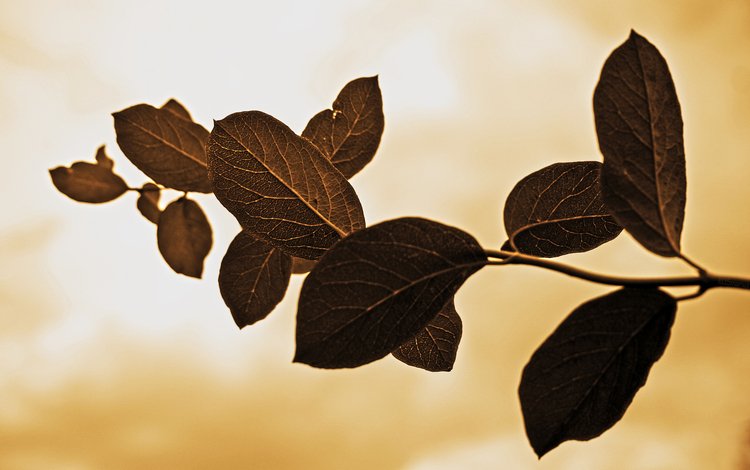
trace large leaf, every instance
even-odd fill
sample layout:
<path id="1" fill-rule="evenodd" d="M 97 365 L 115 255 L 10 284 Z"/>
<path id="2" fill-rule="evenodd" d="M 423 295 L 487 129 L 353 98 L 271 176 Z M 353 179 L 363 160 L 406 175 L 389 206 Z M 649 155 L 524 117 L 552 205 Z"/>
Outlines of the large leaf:
<path id="1" fill-rule="evenodd" d="M 199 279 L 202 275 L 204 260 L 212 245 L 212 231 L 210 225 L 201 208 L 195 201 L 182 197 L 168 205 L 159 217 L 157 233 L 158 248 L 166 262 L 175 272 Z"/>
<path id="2" fill-rule="evenodd" d="M 175 190 L 211 193 L 211 186 L 207 178 L 205 146 L 210 133 L 200 125 L 186 119 L 173 109 L 155 108 L 147 104 L 139 104 L 113 114 L 118 144 L 128 159 L 155 182 Z"/>
<path id="3" fill-rule="evenodd" d="M 475 239 L 461 230 L 432 221 L 418 218 L 402 218 L 381 223 L 354 233 L 333 246 L 318 262 L 304 282 L 299 299 L 297 317 L 295 361 L 322 368 L 357 367 L 384 357 L 418 333 L 433 319 L 469 276 L 486 264 L 486 255 Z"/>
<path id="4" fill-rule="evenodd" d="M 70 168 L 60 167 L 49 170 L 52 181 L 56 188 L 65 195 L 79 202 L 96 203 L 103 203 L 116 199 L 128 190 L 128 186 L 121 177 L 112 172 L 113 162 L 106 154 L 103 146 L 96 151 L 96 164 L 81 161 L 73 163 Z"/>
<path id="5" fill-rule="evenodd" d="M 610 215 L 601 198 L 599 180 L 601 163 L 593 161 L 556 163 L 535 172 L 519 181 L 507 198 L 504 210 L 504 221 L 511 248 L 526 254 L 544 257 L 554 257 L 570 253 L 588 251 L 616 237 L 623 230 Z"/>
<path id="6" fill-rule="evenodd" d="M 310 120 L 302 135 L 318 147 L 332 162 L 340 172 L 349 178 L 358 172 L 371 161 L 379 145 L 384 127 L 383 103 L 377 76 L 355 79 L 347 84 L 341 91 L 334 102 L 331 109 L 321 111 Z"/>
<path id="7" fill-rule="evenodd" d="M 535 352 L 524 370 L 519 390 L 527 435 L 535 451 L 540 457 L 566 440 L 588 440 L 598 436 L 619 421 L 632 401 L 636 393 L 645 383 L 651 367 L 661 356 L 668 342 L 676 310 L 676 300 L 662 291 L 654 288 L 625 288 L 585 303 L 572 312 Z"/>
<path id="8" fill-rule="evenodd" d="M 392 352 L 393 356 L 406 364 L 433 372 L 452 370 L 456 357 L 458 347 L 462 333 L 462 321 L 456 310 L 453 298 L 447 303 L 429 323 L 415 336 L 404 343 Z"/>
<path id="9" fill-rule="evenodd" d="M 686 181 L 681 112 L 673 81 L 666 62 L 657 49 L 644 38 L 633 31 L 628 40 L 615 50 L 606 61 L 594 94 L 594 111 L 599 146 L 604 157 L 601 186 L 604 201 L 616 220 L 642 245 L 653 252 L 663 256 L 679 256 L 686 197 Z"/>
<path id="10" fill-rule="evenodd" d="M 364 227 L 364 217 L 358 197 L 346 179 L 314 145 L 293 133 L 285 124 L 268 115 L 258 111 L 236 113 L 216 122 L 208 143 L 208 170 L 216 197 L 238 220 L 243 228 L 290 255 L 310 259 L 317 259 L 333 244 L 347 234 Z"/>
<path id="11" fill-rule="evenodd" d="M 236 324 L 240 328 L 254 323 L 266 317 L 282 299 L 286 291 L 291 275 L 291 258 L 280 250 L 242 231 L 232 241 L 222 261 L 219 276 L 219 287 L 225 303 L 229 308 Z"/>

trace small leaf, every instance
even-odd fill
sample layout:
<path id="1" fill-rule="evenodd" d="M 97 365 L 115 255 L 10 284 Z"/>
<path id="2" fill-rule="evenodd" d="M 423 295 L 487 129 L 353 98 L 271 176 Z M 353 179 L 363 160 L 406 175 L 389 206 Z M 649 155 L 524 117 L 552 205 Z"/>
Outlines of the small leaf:
<path id="1" fill-rule="evenodd" d="M 555 257 L 570 253 L 589 251 L 619 235 L 622 229 L 610 215 L 601 198 L 599 180 L 601 163 L 593 161 L 555 163 L 529 175 L 518 182 L 507 198 L 504 210 L 504 221 L 511 248 L 526 254 L 543 257 Z"/>
<path id="2" fill-rule="evenodd" d="M 487 263 L 486 255 L 475 239 L 461 230 L 432 221 L 418 218 L 402 218 L 381 223 L 353 233 L 335 245 L 321 258 L 305 280 L 300 294 L 297 317 L 295 361 L 321 368 L 336 368 L 357 367 L 384 357 L 425 328 L 452 297 L 467 278 Z"/>
<path id="3" fill-rule="evenodd" d="M 384 126 L 383 104 L 377 76 L 354 79 L 341 90 L 331 109 L 322 111 L 312 118 L 301 135 L 308 139 L 324 153 L 342 174 L 349 178 L 358 172 L 371 161 L 379 145 Z"/>
<path id="4" fill-rule="evenodd" d="M 258 111 L 236 113 L 216 122 L 208 143 L 208 162 L 209 176 L 217 198 L 237 219 L 243 228 L 290 255 L 310 259 L 317 259 L 333 244 L 347 234 L 364 227 L 364 217 L 358 197 L 343 175 L 308 141 L 296 135 L 283 123 L 268 115 Z"/>
<path id="5" fill-rule="evenodd" d="M 185 119 L 172 110 L 155 108 L 146 104 L 139 104 L 119 112 L 113 113 L 118 144 L 128 159 L 155 182 L 169 188 L 186 192 L 190 191 L 208 193 L 212 191 L 207 176 L 205 147 L 209 134 L 207 130 L 200 125 Z"/>
<path id="6" fill-rule="evenodd" d="M 60 167 L 49 170 L 53 183 L 58 190 L 67 196 L 79 202 L 96 203 L 103 203 L 116 199 L 127 191 L 128 187 L 122 178 L 112 172 L 113 162 L 106 156 L 103 145 L 97 150 L 96 157 L 97 163 L 79 162 L 73 163 L 70 168 Z"/>
<path id="7" fill-rule="evenodd" d="M 392 352 L 393 357 L 406 364 L 432 372 L 445 371 L 452 371 L 462 333 L 462 322 L 455 308 L 454 300 L 450 299 L 447 303 L 438 313 L 416 336 L 404 343 Z"/>
<path id="8" fill-rule="evenodd" d="M 286 291 L 291 275 L 291 258 L 280 250 L 262 241 L 243 231 L 238 234 L 231 243 L 222 261 L 219 276 L 219 287 L 225 303 L 229 308 L 236 324 L 240 328 L 254 323 L 266 317 L 282 299 Z"/>
<path id="9" fill-rule="evenodd" d="M 204 260 L 212 245 L 212 232 L 211 227 L 205 215 L 200 207 L 195 201 L 182 197 L 168 205 L 159 217 L 157 232 L 158 247 L 164 259 L 175 272 L 199 279 L 202 274 Z"/>
<path id="10" fill-rule="evenodd" d="M 316 260 L 309 260 L 302 258 L 292 257 L 292 274 L 305 274 L 311 271 L 317 262 Z"/>
<path id="11" fill-rule="evenodd" d="M 524 369 L 519 391 L 527 436 L 539 458 L 566 440 L 588 440 L 600 435 L 621 419 L 637 392 L 645 383 L 652 365 L 661 357 L 668 342 L 677 306 L 674 298 L 655 288 L 625 288 L 585 303 L 572 312 L 536 351 Z"/>
<path id="12" fill-rule="evenodd" d="M 192 122 L 192 118 L 190 114 L 186 108 L 180 103 L 176 100 L 172 98 L 162 105 L 161 109 L 165 109 L 170 111 L 182 118 L 188 121 Z"/>
<path id="13" fill-rule="evenodd" d="M 141 189 L 140 194 L 137 200 L 137 208 L 144 217 L 155 224 L 159 224 L 159 219 L 162 212 L 158 205 L 160 197 L 160 188 L 152 183 L 145 183 Z"/>
<path id="14" fill-rule="evenodd" d="M 686 177 L 681 110 L 671 75 L 665 60 L 656 48 L 643 37 L 632 31 L 629 39 L 614 51 L 605 63 L 594 94 L 594 113 L 599 146 L 604 158 L 601 183 L 603 199 L 615 219 L 642 245 L 656 254 L 669 257 L 680 255 L 680 238 L 683 225 L 686 196 Z"/>

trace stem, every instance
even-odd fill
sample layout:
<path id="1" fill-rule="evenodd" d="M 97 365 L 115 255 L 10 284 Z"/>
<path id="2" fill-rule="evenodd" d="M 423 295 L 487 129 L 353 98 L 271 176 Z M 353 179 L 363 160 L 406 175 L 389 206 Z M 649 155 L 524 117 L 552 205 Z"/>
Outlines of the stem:
<path id="1" fill-rule="evenodd" d="M 700 296 L 707 290 L 718 287 L 736 288 L 750 290 L 750 279 L 714 275 L 703 271 L 699 276 L 646 278 L 620 277 L 595 273 L 557 262 L 546 259 L 520 253 L 497 250 L 485 250 L 486 256 L 500 261 L 489 261 L 490 265 L 516 264 L 536 266 L 565 274 L 577 278 L 600 284 L 628 287 L 662 287 L 699 286 Z M 694 296 L 685 296 L 683 300 L 698 297 Z"/>

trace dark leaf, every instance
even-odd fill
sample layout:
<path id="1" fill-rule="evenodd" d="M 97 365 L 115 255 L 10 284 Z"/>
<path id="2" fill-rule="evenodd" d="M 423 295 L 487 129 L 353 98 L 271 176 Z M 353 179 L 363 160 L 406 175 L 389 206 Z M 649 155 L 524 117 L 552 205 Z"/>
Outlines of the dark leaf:
<path id="1" fill-rule="evenodd" d="M 159 217 L 157 232 L 158 247 L 164 259 L 175 272 L 197 278 L 201 278 L 204 260 L 212 245 L 212 231 L 209 223 L 201 208 L 195 201 L 182 197 L 168 205 Z"/>
<path id="2" fill-rule="evenodd" d="M 657 288 L 625 288 L 592 300 L 580 306 L 569 315 L 536 351 L 524 369 L 519 391 L 527 435 L 536 453 L 540 457 L 566 440 L 588 440 L 600 435 L 621 419 L 637 392 L 645 383 L 651 367 L 661 356 L 668 342 L 676 310 L 676 300 Z"/>
<path id="3" fill-rule="evenodd" d="M 304 274 L 310 272 L 313 268 L 317 262 L 316 260 L 309 260 L 302 258 L 292 257 L 292 274 Z"/>
<path id="4" fill-rule="evenodd" d="M 452 370 L 456 357 L 458 347 L 462 333 L 462 322 L 455 308 L 454 300 L 450 299 L 447 303 L 438 313 L 416 336 L 404 343 L 391 353 L 395 358 L 409 365 L 433 372 Z"/>
<path id="5" fill-rule="evenodd" d="M 364 217 L 358 197 L 343 175 L 308 141 L 296 135 L 283 123 L 257 110 L 233 114 L 215 123 L 208 145 L 208 170 L 216 197 L 238 220 L 243 228 L 290 255 L 310 259 L 317 259 L 333 244 L 347 234 L 364 227 Z"/>
<path id="6" fill-rule="evenodd" d="M 454 295 L 467 278 L 487 263 L 486 255 L 475 239 L 461 230 L 432 221 L 418 218 L 403 218 L 381 223 L 353 233 L 335 245 L 321 258 L 305 280 L 300 294 L 297 317 L 295 361 L 321 368 L 357 367 L 384 357 L 421 331 Z"/>
<path id="7" fill-rule="evenodd" d="M 145 104 L 139 104 L 119 112 L 113 113 L 118 144 L 129 160 L 155 182 L 172 189 L 207 193 L 211 193 L 211 186 L 207 178 L 205 145 L 209 135 L 208 131 L 200 125 L 185 119 L 169 109 L 161 109 Z"/>
<path id="8" fill-rule="evenodd" d="M 686 196 L 686 180 L 681 111 L 674 85 L 666 62 L 657 49 L 644 38 L 633 31 L 628 40 L 615 50 L 606 61 L 594 94 L 595 120 L 600 149 L 604 157 L 601 186 L 604 201 L 617 222 L 648 250 L 663 256 L 679 256 Z"/>
<path id="9" fill-rule="evenodd" d="M 144 217 L 155 224 L 158 224 L 161 213 L 161 210 L 158 205 L 160 197 L 160 188 L 152 183 L 145 183 L 141 189 L 140 194 L 137 200 L 137 208 Z"/>
<path id="10" fill-rule="evenodd" d="M 504 210 L 504 221 L 511 247 L 523 253 L 543 257 L 555 257 L 570 253 L 587 251 L 615 238 L 623 230 L 610 215 L 601 198 L 599 180 L 601 163 L 593 161 L 555 163 L 529 175 L 518 182 L 507 198 Z"/>
<path id="11" fill-rule="evenodd" d="M 349 178 L 358 172 L 371 161 L 379 145 L 384 127 L 383 103 L 377 76 L 355 79 L 347 84 L 340 92 L 333 104 L 332 109 L 322 111 L 312 118 L 301 135 L 308 139 L 320 149 L 324 155 L 328 157 L 340 172 Z"/>
<path id="12" fill-rule="evenodd" d="M 506 240 L 501 247 L 501 250 L 504 251 L 512 252 L 516 252 L 516 249 L 514 249 L 510 242 L 510 240 Z"/>
<path id="13" fill-rule="evenodd" d="M 291 274 L 291 258 L 276 248 L 243 231 L 238 234 L 231 243 L 222 261 L 219 276 L 219 287 L 225 303 L 229 308 L 239 329 L 252 324 L 266 317 L 282 299 L 286 291 Z"/>
<path id="14" fill-rule="evenodd" d="M 161 109 L 165 109 L 170 111 L 182 118 L 188 121 L 192 122 L 192 118 L 190 114 L 186 108 L 180 103 L 174 99 L 170 99 L 163 105 L 162 105 Z"/>
<path id="15" fill-rule="evenodd" d="M 103 145 L 97 150 L 96 157 L 97 163 L 79 162 L 73 163 L 70 168 L 60 167 L 49 170 L 53 183 L 58 190 L 67 196 L 79 202 L 96 203 L 103 203 L 116 199 L 127 191 L 128 187 L 121 177 L 112 172 L 113 162 L 106 156 Z"/>

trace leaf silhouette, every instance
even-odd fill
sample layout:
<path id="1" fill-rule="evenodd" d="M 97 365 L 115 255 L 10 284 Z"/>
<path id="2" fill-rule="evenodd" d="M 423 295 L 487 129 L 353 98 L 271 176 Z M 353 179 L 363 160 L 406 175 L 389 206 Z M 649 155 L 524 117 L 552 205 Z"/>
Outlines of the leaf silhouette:
<path id="1" fill-rule="evenodd" d="M 539 458 L 566 440 L 588 440 L 598 436 L 619 421 L 632 401 L 636 393 L 645 383 L 651 367 L 661 356 L 668 342 L 676 310 L 676 300 L 657 288 L 625 288 L 585 303 L 572 312 L 544 342 L 536 351 L 524 369 L 519 391 L 527 436 Z"/>
<path id="2" fill-rule="evenodd" d="M 128 190 L 128 186 L 121 177 L 112 172 L 113 162 L 107 157 L 103 145 L 96 152 L 96 164 L 81 161 L 73 163 L 70 168 L 60 166 L 49 171 L 53 183 L 58 190 L 70 198 L 80 202 L 95 203 L 103 203 L 116 199 Z"/>
<path id="3" fill-rule="evenodd" d="M 192 117 L 187 109 L 180 103 L 176 100 L 172 98 L 167 101 L 161 108 L 168 110 L 172 112 L 178 116 L 188 121 L 192 121 Z"/>
<path id="4" fill-rule="evenodd" d="M 305 280 L 300 294 L 297 316 L 295 361 L 321 368 L 336 368 L 357 367 L 384 357 L 421 331 L 454 295 L 467 278 L 487 263 L 486 255 L 475 239 L 461 230 L 422 218 L 402 218 L 384 222 L 353 233 L 336 244 L 321 258 Z"/>
<path id="5" fill-rule="evenodd" d="M 229 308 L 236 324 L 240 328 L 254 323 L 266 317 L 282 299 L 286 291 L 291 275 L 291 258 L 280 250 L 242 231 L 232 241 L 222 261 L 219 276 L 219 287 L 225 303 Z"/>
<path id="6" fill-rule="evenodd" d="M 309 260 L 302 258 L 292 257 L 292 274 L 304 274 L 310 272 L 316 264 L 317 260 Z"/>
<path id="7" fill-rule="evenodd" d="M 161 210 L 158 205 L 160 197 L 160 188 L 152 183 L 147 183 L 142 186 L 137 202 L 137 208 L 144 217 L 155 224 L 159 224 L 159 219 L 161 214 Z"/>
<path id="8" fill-rule="evenodd" d="M 171 109 L 161 109 L 145 104 L 139 104 L 113 114 L 118 144 L 128 159 L 155 182 L 166 187 L 186 192 L 190 191 L 208 193 L 212 191 L 207 177 L 205 145 L 209 135 L 208 131 L 200 125 L 186 119 Z"/>
<path id="9" fill-rule="evenodd" d="M 504 210 L 504 221 L 511 248 L 526 254 L 543 257 L 555 257 L 570 253 L 587 251 L 615 238 L 623 230 L 610 215 L 601 198 L 599 180 L 601 163 L 592 161 L 557 163 L 546 167 L 527 176 L 517 183 L 507 198 Z"/>
<path id="10" fill-rule="evenodd" d="M 175 272 L 197 278 L 201 278 L 204 260 L 212 245 L 212 231 L 209 223 L 201 208 L 195 201 L 182 197 L 168 205 L 160 215 L 157 231 L 157 238 L 159 250 L 167 263 Z"/>
<path id="11" fill-rule="evenodd" d="M 320 112 L 311 119 L 302 134 L 321 150 L 324 155 L 328 157 L 338 170 L 348 178 L 357 173 L 371 161 L 379 145 L 384 126 L 383 104 L 377 76 L 355 79 L 347 84 L 341 91 L 334 102 L 332 108 Z"/>
<path id="12" fill-rule="evenodd" d="M 680 238 L 683 225 L 686 194 L 686 179 L 681 110 L 672 79 L 666 62 L 657 49 L 643 37 L 632 31 L 629 39 L 615 50 L 606 61 L 594 94 L 595 121 L 600 150 L 604 157 L 601 185 L 603 198 L 615 219 L 641 244 L 654 253 L 668 257 L 680 255 Z"/>
<path id="13" fill-rule="evenodd" d="M 433 372 L 452 370 L 456 357 L 458 347 L 462 333 L 462 322 L 455 308 L 454 300 L 451 298 L 448 302 L 428 324 L 415 336 L 398 347 L 392 354 L 395 358 L 406 364 Z"/>
<path id="14" fill-rule="evenodd" d="M 308 141 L 296 135 L 283 123 L 268 115 L 258 111 L 233 113 L 215 124 L 208 142 L 208 171 L 216 197 L 238 220 L 243 228 L 290 255 L 308 259 L 317 259 L 333 244 L 347 234 L 364 227 L 364 217 L 358 197 L 343 175 Z"/>

